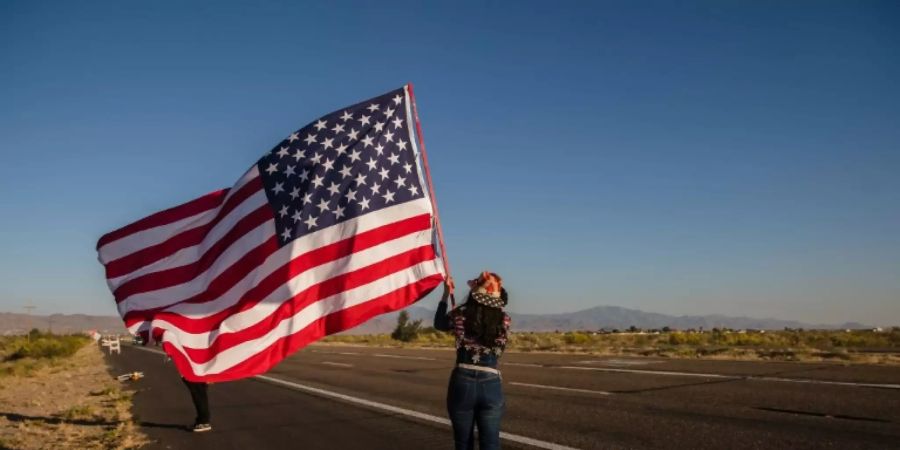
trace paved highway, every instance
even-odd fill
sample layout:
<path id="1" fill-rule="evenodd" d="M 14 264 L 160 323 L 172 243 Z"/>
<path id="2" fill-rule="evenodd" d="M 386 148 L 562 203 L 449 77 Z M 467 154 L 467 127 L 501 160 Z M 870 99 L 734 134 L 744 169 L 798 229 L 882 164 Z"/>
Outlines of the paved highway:
<path id="1" fill-rule="evenodd" d="M 590 449 L 629 448 L 897 448 L 900 437 L 900 368 L 894 367 L 804 363 L 698 361 L 549 354 L 508 354 L 504 356 L 502 367 L 508 408 L 502 426 L 506 448 Z M 164 366 L 159 355 L 127 347 L 122 357 L 111 357 L 117 371 L 153 368 L 136 386 L 145 390 L 135 397 L 135 411 L 160 448 L 200 448 L 215 443 L 215 448 L 244 448 L 248 446 L 322 448 L 450 448 L 450 434 L 443 403 L 453 352 L 445 350 L 380 349 L 361 347 L 314 345 L 287 359 L 261 379 L 212 386 L 211 391 L 215 430 L 210 437 L 191 435 L 174 427 L 193 418 L 189 400 L 171 365 Z"/>

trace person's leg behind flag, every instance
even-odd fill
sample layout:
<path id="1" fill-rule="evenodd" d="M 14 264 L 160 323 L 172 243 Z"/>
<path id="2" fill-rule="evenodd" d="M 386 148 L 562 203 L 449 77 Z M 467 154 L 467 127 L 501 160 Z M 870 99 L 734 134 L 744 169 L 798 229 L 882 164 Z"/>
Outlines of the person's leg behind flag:
<path id="1" fill-rule="evenodd" d="M 182 380 L 187 387 L 190 393 L 192 401 L 196 411 L 196 417 L 195 422 L 191 429 L 194 432 L 203 432 L 211 430 L 210 417 L 207 392 L 209 384 L 200 382 L 192 382 L 182 378 Z"/>

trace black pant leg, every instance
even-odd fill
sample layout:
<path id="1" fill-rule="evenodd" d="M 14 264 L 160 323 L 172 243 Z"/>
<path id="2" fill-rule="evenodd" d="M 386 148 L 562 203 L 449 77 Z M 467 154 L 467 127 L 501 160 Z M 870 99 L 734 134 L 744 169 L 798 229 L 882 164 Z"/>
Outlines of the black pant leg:
<path id="1" fill-rule="evenodd" d="M 196 419 L 196 423 L 209 423 L 210 419 L 207 390 L 208 390 L 208 384 L 200 382 L 192 382 L 182 378 L 189 391 L 197 414 Z"/>

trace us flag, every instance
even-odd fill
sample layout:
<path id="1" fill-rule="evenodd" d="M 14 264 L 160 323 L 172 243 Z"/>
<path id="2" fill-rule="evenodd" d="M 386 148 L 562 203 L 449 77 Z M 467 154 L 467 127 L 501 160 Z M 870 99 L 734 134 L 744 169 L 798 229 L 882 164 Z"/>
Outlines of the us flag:
<path id="1" fill-rule="evenodd" d="M 152 215 L 103 236 L 96 247 L 120 313 L 129 331 L 159 340 L 184 377 L 193 381 L 224 381 L 263 373 L 293 352 L 322 337 L 354 327 L 376 315 L 400 309 L 420 299 L 442 282 L 445 272 L 435 244 L 435 212 L 416 142 L 414 104 L 410 85 L 324 116 L 291 134 L 261 157 L 233 186 Z"/>

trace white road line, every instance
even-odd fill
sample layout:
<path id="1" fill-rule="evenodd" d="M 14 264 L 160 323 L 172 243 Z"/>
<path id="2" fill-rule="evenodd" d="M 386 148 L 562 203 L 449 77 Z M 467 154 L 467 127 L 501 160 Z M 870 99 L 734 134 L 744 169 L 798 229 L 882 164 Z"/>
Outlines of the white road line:
<path id="1" fill-rule="evenodd" d="M 344 355 L 359 355 L 359 353 L 353 352 L 337 352 L 337 354 Z"/>
<path id="2" fill-rule="evenodd" d="M 322 364 L 334 366 L 343 367 L 349 368 L 354 366 L 352 364 L 335 362 L 327 361 L 323 361 Z"/>
<path id="3" fill-rule="evenodd" d="M 427 360 L 434 361 L 438 359 L 434 358 L 417 356 L 395 355 L 389 354 L 373 354 L 373 356 L 380 357 L 391 358 L 404 359 L 423 360 Z"/>
<path id="4" fill-rule="evenodd" d="M 744 377 L 738 376 L 724 375 L 720 374 L 702 373 L 678 372 L 649 370 L 610 368 L 590 367 L 564 366 L 559 366 L 558 368 L 564 369 L 585 370 L 620 373 L 630 373 L 654 375 L 679 376 L 686 376 L 712 378 L 729 378 L 738 379 Z"/>
<path id="5" fill-rule="evenodd" d="M 775 377 L 760 375 L 730 375 L 703 373 L 678 372 L 634 369 L 605 368 L 595 367 L 560 366 L 558 368 L 564 369 L 589 370 L 605 372 L 624 373 L 631 373 L 649 375 L 678 376 L 697 377 L 740 380 L 781 382 L 790 383 L 829 385 L 891 389 L 900 389 L 900 384 L 875 383 L 855 382 L 848 382 L 825 380 L 806 379 Z"/>
<path id="6" fill-rule="evenodd" d="M 265 375 L 258 375 L 253 377 L 270 383 L 324 396 L 368 407 L 419 419 L 425 421 L 437 423 L 447 426 L 451 425 L 448 419 L 416 411 L 381 403 L 300 384 Z M 506 440 L 548 450 L 579 450 L 575 448 L 505 432 L 500 432 L 500 438 Z M 142 350 L 165 355 L 163 351 L 142 347 L 133 347 Z"/>
<path id="7" fill-rule="evenodd" d="M 585 389 L 571 388 L 555 386 L 536 384 L 525 383 L 515 382 L 509 382 L 510 385 L 512 385 L 528 387 L 544 389 L 556 390 L 572 392 L 586 393 L 602 395 L 612 395 L 612 393 L 606 391 L 602 391 Z"/>
<path id="8" fill-rule="evenodd" d="M 500 363 L 504 366 L 513 366 L 532 367 L 544 367 L 544 366 L 540 364 L 522 363 L 516 363 L 502 362 L 504 363 Z"/>
<path id="9" fill-rule="evenodd" d="M 450 427 L 450 421 L 445 418 L 369 400 L 364 399 L 292 382 L 264 375 L 256 375 L 255 378 L 298 390 L 316 394 L 368 407 L 427 421 L 441 424 Z M 549 450 L 576 450 L 574 448 L 509 433 L 501 432 L 500 437 L 506 440 Z"/>

